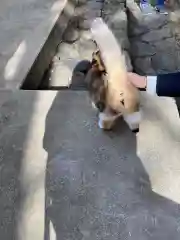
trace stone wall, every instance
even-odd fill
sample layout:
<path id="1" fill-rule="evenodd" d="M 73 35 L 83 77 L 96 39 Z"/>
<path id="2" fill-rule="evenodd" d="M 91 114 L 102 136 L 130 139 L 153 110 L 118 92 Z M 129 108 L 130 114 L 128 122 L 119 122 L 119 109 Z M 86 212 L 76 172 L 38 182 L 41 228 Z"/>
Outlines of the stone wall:
<path id="1" fill-rule="evenodd" d="M 128 23 L 129 27 L 128 31 L 130 43 L 130 53 L 134 68 L 135 71 L 140 74 L 151 74 L 172 72 L 180 70 L 180 23 L 178 19 L 178 13 L 169 13 L 169 15 L 152 14 L 152 15 L 143 16 L 141 12 L 139 12 L 138 7 L 134 8 L 133 9 L 131 4 L 128 5 Z"/>
<path id="2" fill-rule="evenodd" d="M 131 71 L 133 66 L 134 70 L 140 74 L 151 74 L 172 72 L 180 70 L 180 14 L 178 10 L 179 0 L 175 0 L 174 5 L 177 11 L 171 12 L 167 15 L 156 14 L 143 16 L 137 4 L 134 0 L 114 0 L 116 1 L 105 0 L 102 15 L 104 19 L 108 24 L 114 33 L 125 53 L 127 62 L 128 70 Z"/>

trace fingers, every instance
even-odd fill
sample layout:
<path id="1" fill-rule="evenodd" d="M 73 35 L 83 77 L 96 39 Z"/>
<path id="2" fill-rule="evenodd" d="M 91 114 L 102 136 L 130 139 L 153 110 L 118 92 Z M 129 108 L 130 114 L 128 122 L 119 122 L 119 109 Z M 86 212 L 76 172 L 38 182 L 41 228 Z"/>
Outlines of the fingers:
<path id="1" fill-rule="evenodd" d="M 128 73 L 128 81 L 132 83 L 135 87 L 140 88 L 146 88 L 146 81 L 147 83 L 146 78 L 145 76 L 141 76 L 135 73 Z"/>

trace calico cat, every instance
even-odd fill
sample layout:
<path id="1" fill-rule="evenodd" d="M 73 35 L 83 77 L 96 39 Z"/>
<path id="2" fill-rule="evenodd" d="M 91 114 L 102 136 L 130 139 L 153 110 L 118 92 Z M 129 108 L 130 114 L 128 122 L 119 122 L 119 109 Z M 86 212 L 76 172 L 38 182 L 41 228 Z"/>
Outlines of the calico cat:
<path id="1" fill-rule="evenodd" d="M 112 32 L 104 21 L 100 18 L 96 18 L 92 23 L 91 28 L 92 39 L 96 44 L 98 50 L 93 55 L 92 66 L 88 73 L 86 77 L 86 81 L 91 98 L 95 105 L 99 111 L 99 127 L 103 129 L 111 129 L 115 122 L 118 117 L 122 116 L 132 131 L 138 128 L 140 120 L 139 103 L 139 91 L 132 85 L 128 82 L 127 75 L 127 70 L 124 56 L 122 51 L 117 41 Z"/>

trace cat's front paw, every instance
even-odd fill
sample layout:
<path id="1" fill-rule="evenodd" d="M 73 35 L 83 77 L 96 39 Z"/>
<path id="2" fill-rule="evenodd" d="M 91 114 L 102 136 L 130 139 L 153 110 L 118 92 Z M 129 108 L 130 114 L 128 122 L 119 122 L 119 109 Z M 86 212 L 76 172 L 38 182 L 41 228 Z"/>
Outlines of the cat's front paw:
<path id="1" fill-rule="evenodd" d="M 139 112 L 136 112 L 123 116 L 124 119 L 127 124 L 132 131 L 133 132 L 137 132 L 139 131 L 139 127 L 141 120 L 141 113 Z"/>
<path id="2" fill-rule="evenodd" d="M 118 114 L 114 115 L 109 112 L 100 112 L 99 115 L 99 119 L 98 124 L 99 128 L 103 129 L 104 130 L 112 130 L 112 129 L 114 126 L 117 119 L 118 118 L 122 115 L 120 114 Z"/>

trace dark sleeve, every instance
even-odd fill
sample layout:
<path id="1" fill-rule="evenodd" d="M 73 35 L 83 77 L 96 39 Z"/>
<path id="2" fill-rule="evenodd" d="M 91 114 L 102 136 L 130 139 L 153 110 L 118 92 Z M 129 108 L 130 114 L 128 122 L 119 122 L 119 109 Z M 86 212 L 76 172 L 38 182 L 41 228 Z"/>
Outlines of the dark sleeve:
<path id="1" fill-rule="evenodd" d="M 156 92 L 158 96 L 176 97 L 180 97 L 180 72 L 176 72 L 178 73 L 162 74 L 158 75 L 157 78 Z"/>

